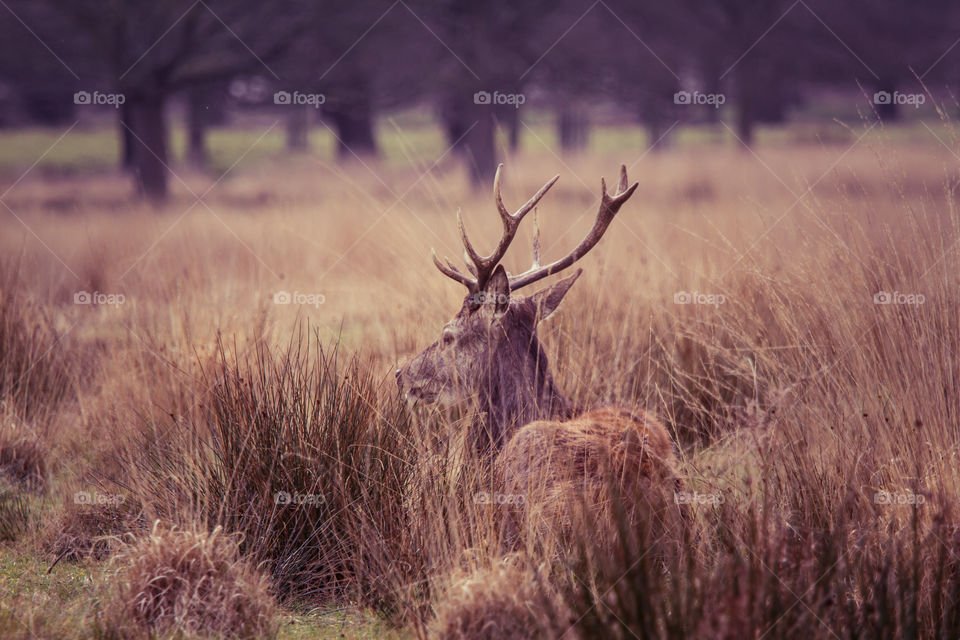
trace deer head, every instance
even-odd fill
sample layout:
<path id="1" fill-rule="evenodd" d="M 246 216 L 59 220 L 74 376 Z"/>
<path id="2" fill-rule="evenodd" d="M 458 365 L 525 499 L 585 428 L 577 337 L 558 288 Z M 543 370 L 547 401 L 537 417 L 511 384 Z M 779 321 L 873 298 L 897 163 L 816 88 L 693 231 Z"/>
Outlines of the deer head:
<path id="1" fill-rule="evenodd" d="M 594 225 L 585 238 L 565 257 L 545 265 L 540 264 L 539 229 L 534 232 L 533 263 L 529 270 L 515 275 L 508 274 L 500 263 L 515 236 L 520 223 L 560 177 L 556 175 L 512 215 L 506 208 L 501 197 L 501 164 L 494 179 L 494 199 L 503 224 L 503 233 L 493 253 L 486 257 L 479 255 L 468 238 L 459 211 L 457 218 L 463 243 L 468 273 L 462 272 L 449 261 L 443 262 L 433 253 L 434 263 L 442 273 L 465 286 L 468 291 L 460 310 L 442 329 L 440 338 L 396 372 L 398 385 L 408 400 L 442 404 L 448 406 L 474 403 L 481 421 L 476 444 L 480 448 L 501 446 L 507 434 L 532 420 L 570 417 L 573 409 L 555 384 L 549 372 L 547 359 L 537 337 L 537 325 L 553 313 L 580 274 L 581 270 L 528 297 L 517 296 L 515 291 L 569 268 L 597 244 L 621 207 L 633 194 L 639 184 L 628 185 L 626 168 L 622 166 L 616 194 L 608 195 L 605 182 L 601 179 L 601 200 Z"/>

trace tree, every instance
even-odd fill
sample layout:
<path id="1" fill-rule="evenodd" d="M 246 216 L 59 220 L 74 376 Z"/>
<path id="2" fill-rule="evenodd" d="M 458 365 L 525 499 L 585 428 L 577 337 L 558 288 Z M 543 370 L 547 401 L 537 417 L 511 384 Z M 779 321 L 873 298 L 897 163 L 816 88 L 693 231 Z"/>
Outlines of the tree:
<path id="1" fill-rule="evenodd" d="M 951 80 L 960 52 L 955 46 L 960 24 L 960 6 L 948 0 L 928 0 L 921 5 L 901 2 L 897 0 L 850 0 L 841 3 L 811 0 L 811 8 L 835 33 L 820 28 L 819 41 L 830 56 L 823 68 L 831 71 L 831 80 L 864 86 L 872 100 L 877 92 L 891 99 L 880 99 L 873 103 L 878 115 L 885 120 L 897 120 L 900 114 L 899 106 L 894 96 L 897 91 L 912 85 L 912 93 L 923 92 L 920 82 Z"/>
<path id="2" fill-rule="evenodd" d="M 589 139 L 589 121 L 588 106 L 602 99 L 614 99 L 619 103 L 624 96 L 616 90 L 615 72 L 610 65 L 614 57 L 609 35 L 605 30 L 604 17 L 609 15 L 601 5 L 587 11 L 588 7 L 569 1 L 558 4 L 553 12 L 543 19 L 551 22 L 550 31 L 564 30 L 565 34 L 538 63 L 533 73 L 533 80 L 544 90 L 556 113 L 557 135 L 562 151 L 567 152 L 582 150 L 587 147 Z"/>
<path id="3" fill-rule="evenodd" d="M 541 63 L 538 80 L 550 89 L 558 110 L 559 139 L 564 150 L 578 148 L 586 143 L 587 115 L 583 105 L 605 100 L 622 106 L 646 126 L 651 143 L 663 144 L 664 134 L 677 116 L 673 96 L 679 87 L 684 47 L 677 44 L 672 22 L 668 19 L 666 6 L 651 2 L 611 1 L 591 8 L 572 1 L 565 3 L 555 16 L 559 26 L 565 23 L 569 27 L 565 37 L 555 45 Z"/>
<path id="4" fill-rule="evenodd" d="M 81 86 L 81 78 L 95 77 L 100 70 L 89 58 L 74 58 L 71 54 L 82 46 L 82 39 L 69 29 L 69 24 L 42 4 L 23 0 L 9 0 L 0 10 L 4 13 L 0 23 L 0 87 L 6 90 L 4 113 L 0 114 L 0 124 L 14 125 L 24 122 L 35 122 L 47 125 L 63 125 L 71 122 L 75 111 L 74 94 Z M 57 34 L 56 39 L 45 34 L 38 38 L 35 34 L 40 25 Z"/>
<path id="5" fill-rule="evenodd" d="M 209 127 L 223 122 L 225 118 L 225 113 L 227 90 L 227 83 L 222 81 L 195 84 L 187 88 L 185 97 L 187 116 L 187 161 L 195 168 L 206 168 L 209 159 L 206 141 L 206 134 Z"/>
<path id="6" fill-rule="evenodd" d="M 497 122 L 510 122 L 516 115 L 516 109 L 526 99 L 525 88 L 529 86 L 538 61 L 562 35 L 563 31 L 553 18 L 559 14 L 561 3 L 538 0 L 522 3 L 499 0 L 483 3 L 466 0 L 424 0 L 410 4 L 437 38 L 433 38 L 435 52 L 430 59 L 436 102 L 450 145 L 467 163 L 472 184 L 479 187 L 488 187 L 497 165 L 495 138 Z"/>
<path id="7" fill-rule="evenodd" d="M 284 90 L 316 93 L 323 96 L 323 103 L 316 111 L 328 121 L 337 138 L 336 150 L 339 160 L 350 160 L 353 156 L 376 155 L 375 117 L 380 111 L 415 102 L 424 95 L 430 79 L 424 70 L 429 69 L 432 47 L 425 37 L 430 35 L 404 5 L 378 0 L 331 0 L 321 5 L 312 5 L 302 17 L 303 27 L 300 35 L 287 50 L 278 67 Z M 292 147 L 305 147 L 308 118 L 306 112 L 291 105 L 288 121 L 288 141 Z"/>
<path id="8" fill-rule="evenodd" d="M 123 159 L 128 162 L 140 193 L 156 201 L 166 200 L 168 193 L 168 136 L 165 108 L 171 95 L 185 89 L 228 78 L 232 75 L 253 69 L 263 69 L 270 73 L 269 63 L 282 51 L 299 27 L 297 16 L 302 7 L 299 1 L 287 0 L 280 5 L 237 0 L 208 0 L 199 4 L 188 0 L 44 0 L 49 8 L 69 20 L 85 38 L 83 50 L 75 52 L 77 57 L 95 57 L 105 69 L 113 88 L 125 98 L 119 124 L 124 145 Z"/>
<path id="9" fill-rule="evenodd" d="M 787 89 L 800 75 L 805 57 L 809 55 L 810 43 L 804 36 L 803 20 L 811 18 L 802 7 L 786 0 L 759 2 L 751 0 L 725 0 L 704 4 L 695 0 L 682 0 L 672 15 L 676 28 L 685 27 L 694 65 L 704 83 L 718 90 L 722 87 L 731 89 L 730 101 L 736 108 L 735 128 L 740 141 L 747 145 L 752 144 L 756 124 L 766 119 L 782 119 L 791 94 Z"/>

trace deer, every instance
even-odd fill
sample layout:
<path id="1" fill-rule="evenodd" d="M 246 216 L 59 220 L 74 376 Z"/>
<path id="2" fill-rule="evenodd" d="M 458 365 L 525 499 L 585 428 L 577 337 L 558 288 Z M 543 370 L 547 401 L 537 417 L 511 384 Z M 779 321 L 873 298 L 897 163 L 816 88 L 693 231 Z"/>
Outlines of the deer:
<path id="1" fill-rule="evenodd" d="M 495 173 L 493 191 L 495 204 L 503 225 L 502 235 L 490 256 L 480 256 L 469 239 L 459 210 L 457 217 L 467 271 L 461 271 L 449 260 L 442 261 L 432 250 L 433 263 L 441 273 L 467 288 L 460 311 L 442 328 L 438 339 L 396 371 L 397 385 L 407 401 L 453 407 L 473 404 L 477 418 L 470 430 L 474 450 L 494 457 L 494 467 L 506 490 L 528 493 L 534 485 L 555 497 L 573 487 L 591 486 L 598 500 L 604 484 L 613 476 L 623 487 L 632 482 L 679 492 L 682 488 L 673 441 L 661 422 L 651 412 L 613 407 L 585 409 L 572 403 L 557 385 L 537 334 L 538 326 L 555 312 L 582 272 L 580 267 L 555 283 L 524 298 L 515 292 L 570 268 L 597 245 L 624 204 L 629 200 L 640 184 L 628 185 L 627 169 L 622 164 L 617 189 L 612 195 L 601 177 L 601 198 L 594 224 L 582 241 L 562 258 L 541 265 L 539 224 L 534 230 L 532 267 L 521 273 L 509 274 L 501 263 L 524 218 L 535 209 L 560 176 L 554 176 L 517 210 L 510 214 L 501 197 L 502 163 Z"/>

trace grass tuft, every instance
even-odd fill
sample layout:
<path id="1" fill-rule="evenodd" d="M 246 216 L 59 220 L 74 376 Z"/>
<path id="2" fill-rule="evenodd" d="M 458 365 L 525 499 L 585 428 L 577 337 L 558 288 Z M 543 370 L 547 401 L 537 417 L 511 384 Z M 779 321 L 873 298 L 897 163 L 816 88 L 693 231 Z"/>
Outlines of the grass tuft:
<path id="1" fill-rule="evenodd" d="M 269 581 L 248 561 L 241 557 L 236 538 L 226 535 L 219 527 L 211 532 L 173 528 L 156 523 L 149 535 L 135 539 L 110 560 L 115 569 L 104 577 L 103 624 L 104 635 L 108 637 L 127 637 L 128 633 L 164 634 L 174 631 L 187 634 L 247 639 L 276 637 L 278 628 L 277 607 L 269 588 Z"/>

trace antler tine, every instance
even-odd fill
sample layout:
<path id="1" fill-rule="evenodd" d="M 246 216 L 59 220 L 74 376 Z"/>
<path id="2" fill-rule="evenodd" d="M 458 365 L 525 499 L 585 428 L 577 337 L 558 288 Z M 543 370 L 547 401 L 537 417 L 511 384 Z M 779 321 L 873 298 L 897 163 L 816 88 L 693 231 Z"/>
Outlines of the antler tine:
<path id="1" fill-rule="evenodd" d="M 538 211 L 534 210 L 534 226 L 533 249 L 533 260 L 531 268 L 538 268 L 541 266 L 540 257 L 541 244 L 540 239 L 540 231 Z"/>
<path id="2" fill-rule="evenodd" d="M 475 278 L 471 278 L 464 274 L 452 264 L 448 259 L 445 265 L 440 260 L 434 249 L 432 249 L 432 256 L 434 264 L 443 273 L 454 280 L 463 284 L 472 292 L 478 291 L 480 286 L 478 272 L 476 267 L 470 265 L 470 261 L 477 265 L 482 259 L 476 252 L 472 246 L 466 233 L 462 218 L 461 210 L 458 207 L 457 214 L 457 220 L 464 248 L 463 257 L 468 270 Z"/>
<path id="3" fill-rule="evenodd" d="M 442 263 L 435 250 L 431 248 L 432 258 L 435 265 L 443 274 L 460 283 L 466 286 L 470 292 L 477 292 L 477 281 L 470 278 L 461 272 L 448 261 L 446 265 Z"/>
<path id="4" fill-rule="evenodd" d="M 601 200 L 596 219 L 592 228 L 585 238 L 565 257 L 544 266 L 535 266 L 526 272 L 510 277 L 510 285 L 512 291 L 533 283 L 569 267 L 581 258 L 597 244 L 621 207 L 633 194 L 638 187 L 638 182 L 627 188 L 628 183 L 626 167 L 622 164 L 617 191 L 612 196 L 607 193 L 605 180 L 601 177 Z"/>
<path id="5" fill-rule="evenodd" d="M 505 225 L 506 225 L 511 217 L 511 215 L 503 203 L 501 195 L 501 180 L 503 165 L 501 162 L 496 169 L 494 180 L 494 197 L 498 211 Z"/>
<path id="6" fill-rule="evenodd" d="M 475 266 L 476 281 L 475 285 L 477 289 L 482 288 L 507 251 L 515 236 L 522 219 L 534 208 L 559 178 L 558 174 L 542 186 L 530 199 L 513 214 L 509 213 L 503 202 L 501 192 L 501 182 L 503 166 L 501 163 L 496 170 L 494 181 L 494 197 L 498 211 L 503 223 L 503 232 L 496 248 L 489 256 L 484 257 L 479 255 L 473 247 L 466 233 L 461 214 L 458 210 L 458 224 L 466 253 L 470 260 Z"/>
<path id="7" fill-rule="evenodd" d="M 508 220 L 513 226 L 514 230 L 525 215 L 535 207 L 551 187 L 556 183 L 560 176 L 556 175 L 546 183 L 519 209 L 515 213 L 511 215 L 503 204 L 501 193 L 501 172 L 503 165 L 500 164 L 495 175 L 494 184 L 494 194 L 499 213 L 504 221 L 505 230 L 508 228 Z"/>
<path id="8" fill-rule="evenodd" d="M 465 248 L 463 251 L 463 257 L 464 263 L 468 271 L 475 277 L 477 277 L 476 268 L 472 262 L 468 253 Z"/>
<path id="9" fill-rule="evenodd" d="M 477 266 L 479 267 L 484 260 L 474 249 L 466 233 L 460 209 L 457 209 L 457 220 L 460 233 L 466 256 Z"/>

